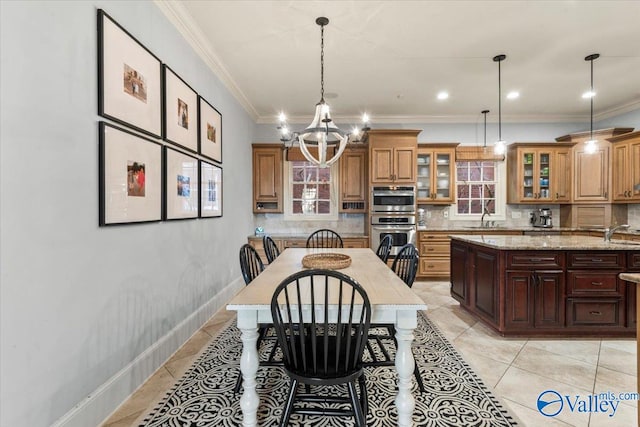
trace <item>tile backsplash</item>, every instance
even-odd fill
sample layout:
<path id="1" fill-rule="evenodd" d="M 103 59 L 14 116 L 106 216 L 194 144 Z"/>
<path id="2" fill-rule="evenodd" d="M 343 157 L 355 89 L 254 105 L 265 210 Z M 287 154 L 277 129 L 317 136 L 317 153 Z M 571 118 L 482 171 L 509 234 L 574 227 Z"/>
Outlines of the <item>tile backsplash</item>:
<path id="1" fill-rule="evenodd" d="M 340 234 L 365 234 L 365 220 L 366 216 L 363 214 L 340 214 L 337 221 L 288 221 L 284 220 L 284 215 L 280 214 L 254 214 L 254 228 L 261 226 L 267 234 L 290 234 L 307 235 L 318 229 L 325 228 L 331 229 Z"/>

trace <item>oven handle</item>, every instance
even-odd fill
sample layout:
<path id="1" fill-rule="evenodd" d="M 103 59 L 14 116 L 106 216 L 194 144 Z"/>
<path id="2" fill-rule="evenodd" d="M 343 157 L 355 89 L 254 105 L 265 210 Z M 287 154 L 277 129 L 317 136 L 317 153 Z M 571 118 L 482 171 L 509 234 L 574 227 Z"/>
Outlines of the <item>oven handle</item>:
<path id="1" fill-rule="evenodd" d="M 414 227 L 406 227 L 390 226 L 376 225 L 372 225 L 372 228 L 377 230 L 381 230 L 390 231 L 388 230 L 397 231 L 414 231 L 417 229 Z"/>
<path id="2" fill-rule="evenodd" d="M 396 192 L 390 191 L 374 191 L 372 196 L 415 196 L 415 192 L 409 191 L 400 191 Z"/>

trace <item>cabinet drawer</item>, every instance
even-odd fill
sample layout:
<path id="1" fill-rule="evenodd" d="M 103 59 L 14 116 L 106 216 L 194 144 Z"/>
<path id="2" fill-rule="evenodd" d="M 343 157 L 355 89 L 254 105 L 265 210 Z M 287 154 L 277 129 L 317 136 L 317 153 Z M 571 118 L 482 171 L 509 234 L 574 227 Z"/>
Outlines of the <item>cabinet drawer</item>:
<path id="1" fill-rule="evenodd" d="M 507 268 L 527 267 L 551 269 L 555 269 L 562 268 L 564 264 L 564 258 L 562 253 L 548 252 L 541 253 L 539 252 L 508 252 L 507 257 Z"/>
<path id="2" fill-rule="evenodd" d="M 640 252 L 629 252 L 628 255 L 627 263 L 628 269 L 640 269 Z"/>
<path id="3" fill-rule="evenodd" d="M 568 268 L 609 268 L 613 269 L 618 268 L 623 268 L 624 264 L 624 258 L 623 253 L 604 253 L 600 252 L 586 253 L 569 252 L 568 255 Z"/>
<path id="4" fill-rule="evenodd" d="M 567 299 L 567 324 L 570 326 L 579 326 L 583 325 L 588 326 L 618 326 L 622 327 L 623 309 L 620 299 Z"/>
<path id="5" fill-rule="evenodd" d="M 447 242 L 447 243 L 451 240 L 449 239 L 448 234 L 442 233 L 435 233 L 423 232 L 419 232 L 419 240 L 423 242 L 435 241 L 436 240 L 443 242 Z"/>
<path id="6" fill-rule="evenodd" d="M 284 243 L 284 248 L 306 248 L 306 240 L 299 239 L 301 240 L 285 240 Z"/>
<path id="7" fill-rule="evenodd" d="M 617 277 L 619 272 L 615 272 L 607 274 L 602 272 L 568 272 L 568 293 L 571 294 L 587 296 L 622 296 L 622 291 Z"/>
<path id="8" fill-rule="evenodd" d="M 436 259 L 425 259 L 421 258 L 419 271 L 420 275 L 448 275 L 450 270 L 450 261 L 448 258 Z"/>
<path id="9" fill-rule="evenodd" d="M 419 245 L 419 253 L 420 257 L 437 256 L 449 256 L 450 247 L 449 243 L 441 242 L 437 242 L 421 242 Z"/>
<path id="10" fill-rule="evenodd" d="M 362 238 L 344 238 L 343 241 L 344 248 L 367 248 L 368 246 L 368 239 Z"/>

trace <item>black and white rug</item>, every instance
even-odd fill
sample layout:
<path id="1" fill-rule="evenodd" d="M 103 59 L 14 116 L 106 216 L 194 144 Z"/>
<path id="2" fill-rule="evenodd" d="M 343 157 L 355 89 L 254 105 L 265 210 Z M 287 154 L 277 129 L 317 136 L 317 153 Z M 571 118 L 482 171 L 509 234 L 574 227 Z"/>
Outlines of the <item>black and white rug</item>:
<path id="1" fill-rule="evenodd" d="M 425 385 L 426 393 L 420 393 L 414 381 L 413 393 L 416 403 L 413 418 L 415 426 L 469 426 L 482 427 L 515 426 L 516 422 L 491 393 L 437 328 L 420 312 L 416 329 L 413 351 Z M 233 391 L 239 371 L 241 348 L 240 332 L 233 321 L 210 345 L 184 376 L 145 420 L 140 427 L 174 427 L 241 426 L 240 395 L 235 395 Z M 393 367 L 367 367 L 366 373 L 369 407 L 367 426 L 397 426 L 397 414 L 394 402 L 396 391 L 396 375 Z M 288 389 L 289 379 L 281 368 L 260 366 L 257 376 L 257 389 L 260 399 L 258 422 L 260 426 L 274 426 L 278 424 Z M 293 414 L 290 425 L 322 427 L 354 425 L 352 417 L 324 417 Z M 346 391 L 327 388 L 324 393 L 346 395 Z"/>

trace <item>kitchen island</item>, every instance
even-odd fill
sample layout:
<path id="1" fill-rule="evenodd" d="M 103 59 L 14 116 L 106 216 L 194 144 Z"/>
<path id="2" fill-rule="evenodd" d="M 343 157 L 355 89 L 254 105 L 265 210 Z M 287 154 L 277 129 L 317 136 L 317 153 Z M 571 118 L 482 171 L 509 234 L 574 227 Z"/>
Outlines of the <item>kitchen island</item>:
<path id="1" fill-rule="evenodd" d="M 504 336 L 549 336 L 632 337 L 636 335 L 636 289 L 618 276 L 625 272 L 640 272 L 640 243 L 627 241 L 605 242 L 602 238 L 583 236 L 497 236 L 452 235 L 450 247 L 451 257 L 451 295 L 467 310 Z"/>

